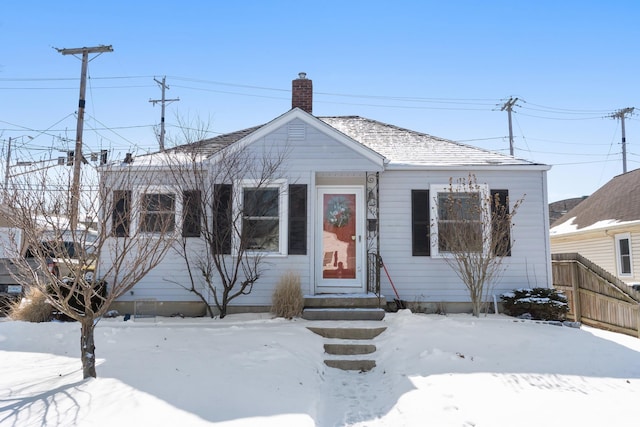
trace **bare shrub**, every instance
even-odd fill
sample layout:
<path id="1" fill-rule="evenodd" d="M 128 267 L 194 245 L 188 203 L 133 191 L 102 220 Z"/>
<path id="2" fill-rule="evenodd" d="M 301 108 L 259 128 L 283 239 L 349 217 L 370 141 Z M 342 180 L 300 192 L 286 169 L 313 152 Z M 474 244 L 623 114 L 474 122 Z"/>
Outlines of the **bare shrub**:
<path id="1" fill-rule="evenodd" d="M 209 300 L 211 294 L 220 318 L 226 317 L 229 305 L 234 299 L 250 294 L 263 273 L 266 254 L 280 252 L 280 220 L 278 211 L 289 191 L 283 183 L 283 165 L 288 153 L 288 146 L 275 145 L 264 150 L 257 150 L 239 146 L 226 146 L 215 139 L 208 138 L 207 124 L 196 121 L 193 125 L 183 124 L 181 142 L 186 142 L 162 153 L 164 163 L 169 170 L 174 185 L 183 190 L 183 201 L 188 208 L 184 217 L 186 227 L 174 248 L 185 263 L 188 281 L 178 280 L 173 282 L 196 295 L 205 305 L 210 316 L 214 318 L 214 311 Z"/>
<path id="2" fill-rule="evenodd" d="M 461 178 L 456 181 L 450 178 L 449 186 L 434 197 L 437 211 L 437 219 L 432 222 L 432 245 L 437 247 L 442 259 L 453 269 L 469 291 L 473 315 L 478 317 L 495 281 L 503 272 L 506 267 L 503 262 L 506 257 L 510 257 L 513 243 L 511 236 L 512 220 L 525 197 L 510 203 L 508 192 L 501 190 L 490 191 L 487 185 L 479 184 L 475 176 L 470 174 L 467 179 Z"/>
<path id="3" fill-rule="evenodd" d="M 298 274 L 292 272 L 288 272 L 281 277 L 274 291 L 272 299 L 272 312 L 277 316 L 289 319 L 300 316 L 304 307 L 304 298 L 301 287 L 300 278 Z"/>
<path id="4" fill-rule="evenodd" d="M 24 297 L 13 302 L 11 304 L 9 312 L 9 317 L 13 320 L 33 322 L 46 322 L 51 320 L 52 310 L 52 306 L 48 303 L 46 295 L 36 288 L 29 288 Z"/>

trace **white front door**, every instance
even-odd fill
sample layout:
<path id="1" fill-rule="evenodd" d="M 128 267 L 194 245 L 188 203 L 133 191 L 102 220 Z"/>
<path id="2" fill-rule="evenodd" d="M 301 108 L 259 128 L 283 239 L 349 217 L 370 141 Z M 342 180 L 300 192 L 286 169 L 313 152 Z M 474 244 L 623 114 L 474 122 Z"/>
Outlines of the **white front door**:
<path id="1" fill-rule="evenodd" d="M 360 293 L 365 292 L 366 288 L 364 261 L 366 238 L 364 234 L 364 219 L 366 215 L 363 204 L 363 188 L 359 186 L 317 186 L 316 254 L 316 294 L 327 293 Z"/>

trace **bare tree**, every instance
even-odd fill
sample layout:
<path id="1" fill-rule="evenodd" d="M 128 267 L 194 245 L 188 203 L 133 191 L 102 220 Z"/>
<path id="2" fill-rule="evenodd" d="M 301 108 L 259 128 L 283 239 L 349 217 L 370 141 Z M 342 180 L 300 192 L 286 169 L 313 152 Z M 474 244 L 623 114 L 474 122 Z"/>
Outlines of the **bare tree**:
<path id="1" fill-rule="evenodd" d="M 504 258 L 510 256 L 512 247 L 511 230 L 513 226 L 512 220 L 525 196 L 510 204 L 507 190 L 489 190 L 486 185 L 479 185 L 475 176 L 470 174 L 466 179 L 462 178 L 455 182 L 451 179 L 448 187 L 434 197 L 437 211 L 436 219 L 431 224 L 432 231 L 431 238 L 445 262 L 453 269 L 468 289 L 471 299 L 473 315 L 477 317 L 481 312 L 483 301 L 487 301 L 493 283 L 505 270 Z"/>
<path id="2" fill-rule="evenodd" d="M 15 179 L 5 195 L 11 213 L 9 217 L 13 227 L 21 231 L 22 242 L 15 242 L 22 250 L 16 248 L 23 256 L 16 260 L 22 272 L 21 281 L 25 287 L 35 287 L 47 295 L 53 309 L 81 323 L 81 355 L 83 378 L 96 377 L 94 328 L 113 302 L 132 288 L 150 271 L 159 264 L 176 239 L 174 218 L 171 214 L 173 199 L 145 190 L 154 179 L 149 172 L 143 180 L 125 165 L 105 166 L 100 179 L 87 168 L 87 174 L 79 202 L 80 218 L 89 219 L 74 229 L 70 229 L 70 169 L 62 167 L 52 168 L 42 172 L 36 181 L 36 173 L 25 175 L 23 179 Z"/>
<path id="3" fill-rule="evenodd" d="M 184 209 L 182 237 L 175 248 L 178 254 L 184 259 L 189 279 L 188 283 L 173 281 L 193 293 L 204 303 L 210 316 L 214 318 L 215 314 L 209 303 L 208 295 L 212 295 L 214 303 L 220 318 L 226 317 L 230 301 L 239 297 L 250 294 L 256 281 L 260 278 L 265 262 L 265 253 L 278 250 L 280 236 L 278 215 L 281 198 L 287 190 L 281 184 L 280 169 L 286 157 L 287 151 L 286 145 L 258 152 L 235 145 L 219 145 L 218 140 L 204 138 L 206 125 L 198 123 L 194 126 L 181 125 L 183 141 L 194 141 L 169 150 L 165 154 L 175 185 L 183 189 L 183 203 Z"/>

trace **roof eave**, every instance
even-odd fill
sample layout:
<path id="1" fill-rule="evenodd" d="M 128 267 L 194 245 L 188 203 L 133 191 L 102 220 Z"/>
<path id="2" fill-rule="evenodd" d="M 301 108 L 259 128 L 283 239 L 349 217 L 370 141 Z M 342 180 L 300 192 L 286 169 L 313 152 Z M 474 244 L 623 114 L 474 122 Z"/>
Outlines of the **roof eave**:
<path id="1" fill-rule="evenodd" d="M 485 164 L 447 165 L 423 165 L 399 163 L 390 162 L 385 169 L 390 170 L 461 170 L 465 171 L 472 170 L 505 171 L 520 171 L 524 170 L 543 171 L 547 171 L 551 169 L 551 166 L 539 164 L 525 164 L 521 165 L 505 164 L 493 164 L 489 165 Z"/>
<path id="2" fill-rule="evenodd" d="M 598 226 L 589 226 L 579 229 L 556 233 L 554 233 L 552 227 L 550 230 L 550 238 L 558 238 L 576 236 L 594 234 L 606 233 L 609 231 L 626 230 L 631 228 L 640 227 L 640 220 L 635 220 L 633 221 L 627 221 L 615 223 L 609 223 Z M 559 227 L 564 224 L 560 224 L 554 228 Z"/>

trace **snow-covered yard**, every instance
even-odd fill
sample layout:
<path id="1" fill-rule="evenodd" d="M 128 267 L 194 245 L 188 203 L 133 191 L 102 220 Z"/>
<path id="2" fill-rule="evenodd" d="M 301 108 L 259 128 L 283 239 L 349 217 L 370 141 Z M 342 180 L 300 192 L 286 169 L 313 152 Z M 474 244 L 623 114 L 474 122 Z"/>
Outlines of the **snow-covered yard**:
<path id="1" fill-rule="evenodd" d="M 101 320 L 96 330 L 97 379 L 82 380 L 79 352 L 79 325 L 75 323 L 33 324 L 0 319 L 0 426 L 298 426 L 491 426 L 637 426 L 640 422 L 640 339 L 584 327 L 577 329 L 492 315 L 475 319 L 468 315 L 421 315 L 403 311 L 388 315 L 382 323 L 389 328 L 375 340 L 377 367 L 369 373 L 345 372 L 324 366 L 323 338 L 305 329 L 311 325 L 337 325 L 333 323 L 275 319 L 267 315 L 231 315 L 223 320 L 167 318 L 124 322 L 122 317 Z"/>

